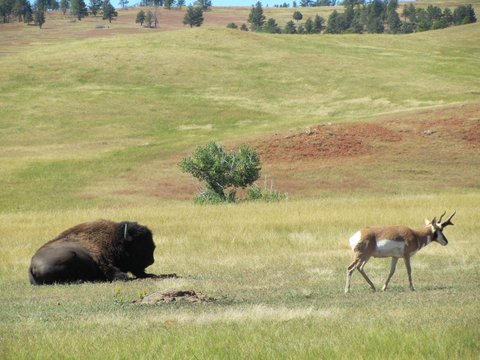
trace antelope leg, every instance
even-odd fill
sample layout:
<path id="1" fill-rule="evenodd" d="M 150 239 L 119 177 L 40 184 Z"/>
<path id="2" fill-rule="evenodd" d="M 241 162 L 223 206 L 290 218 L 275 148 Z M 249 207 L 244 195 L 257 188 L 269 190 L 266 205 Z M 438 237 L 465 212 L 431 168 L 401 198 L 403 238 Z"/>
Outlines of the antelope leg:
<path id="1" fill-rule="evenodd" d="M 415 287 L 414 289 L 412 278 L 411 271 L 410 257 L 405 255 L 404 260 L 407 271 L 408 276 L 409 284 L 411 291 L 415 291 Z"/>
<path id="2" fill-rule="evenodd" d="M 367 261 L 363 261 L 359 267 L 357 267 L 358 270 L 362 275 L 367 282 L 371 287 L 373 291 L 376 291 L 376 289 L 374 285 L 367 275 L 364 270 L 365 264 L 366 266 Z"/>
<path id="3" fill-rule="evenodd" d="M 384 291 L 386 290 L 391 279 L 395 272 L 397 264 L 399 258 L 396 257 L 392 257 L 391 263 L 391 267 L 390 272 L 386 281 L 383 287 L 382 286 L 382 291 Z"/>
<path id="4" fill-rule="evenodd" d="M 345 293 L 346 293 L 350 292 L 350 284 L 352 275 L 360 260 L 360 259 L 357 258 L 351 263 L 347 269 L 347 277 L 345 289 Z"/>

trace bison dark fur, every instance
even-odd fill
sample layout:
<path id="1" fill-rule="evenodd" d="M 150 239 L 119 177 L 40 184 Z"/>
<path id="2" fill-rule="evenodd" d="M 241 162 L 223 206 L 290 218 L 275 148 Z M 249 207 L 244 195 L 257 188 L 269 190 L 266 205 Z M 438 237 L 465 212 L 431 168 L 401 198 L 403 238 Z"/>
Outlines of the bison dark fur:
<path id="1" fill-rule="evenodd" d="M 138 278 L 155 277 L 155 275 L 145 273 L 145 268 L 154 263 L 154 244 L 151 231 L 146 227 L 133 222 L 122 222 L 118 223 L 106 220 L 97 221 L 80 224 L 65 231 L 39 248 L 32 258 L 29 270 L 29 278 L 31 283 L 36 285 L 58 283 L 66 283 L 84 281 L 106 281 L 125 280 L 129 279 L 128 271 Z"/>

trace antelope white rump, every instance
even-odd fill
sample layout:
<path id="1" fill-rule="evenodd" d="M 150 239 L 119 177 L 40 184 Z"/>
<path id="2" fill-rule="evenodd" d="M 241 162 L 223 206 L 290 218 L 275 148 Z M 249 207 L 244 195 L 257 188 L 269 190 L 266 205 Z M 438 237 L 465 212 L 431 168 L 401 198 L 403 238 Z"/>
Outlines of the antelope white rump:
<path id="1" fill-rule="evenodd" d="M 360 242 L 361 238 L 361 231 L 357 231 L 355 234 L 350 237 L 349 242 L 352 249 L 353 250 L 355 249 L 356 245 Z"/>

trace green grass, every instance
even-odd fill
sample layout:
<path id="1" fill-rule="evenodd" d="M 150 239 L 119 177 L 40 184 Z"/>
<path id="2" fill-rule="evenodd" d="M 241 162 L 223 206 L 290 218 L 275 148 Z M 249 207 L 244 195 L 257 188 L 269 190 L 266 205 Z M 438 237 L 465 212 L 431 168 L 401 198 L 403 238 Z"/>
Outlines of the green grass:
<path id="1" fill-rule="evenodd" d="M 0 233 L 9 235 L 1 241 L 0 275 L 2 280 L 0 323 L 1 358 L 122 358 L 126 357 L 153 358 L 160 356 L 167 358 L 326 358 L 330 357 L 405 358 L 475 358 L 478 354 L 479 321 L 477 284 L 479 247 L 476 240 L 476 225 L 480 219 L 476 210 L 480 199 L 478 194 L 430 196 L 365 197 L 294 201 L 274 204 L 244 204 L 236 206 L 196 206 L 189 203 L 170 202 L 154 207 L 113 208 L 107 211 L 94 209 L 58 212 L 42 211 L 0 216 Z M 158 273 L 176 272 L 181 278 L 175 279 L 60 286 L 33 287 L 28 284 L 26 270 L 31 255 L 37 247 L 70 224 L 102 216 L 115 219 L 133 218 L 151 226 L 157 243 L 156 262 L 149 270 Z M 380 223 L 421 225 L 424 214 L 435 214 L 448 205 L 457 208 L 456 225 L 445 232 L 451 243 L 446 247 L 433 244 L 412 259 L 416 292 L 409 292 L 405 268 L 400 265 L 387 293 L 372 293 L 358 273 L 353 276 L 352 294 L 344 296 L 345 269 L 351 258 L 347 237 L 362 225 Z M 168 289 L 194 289 L 217 300 L 209 304 L 190 304 L 175 303 L 153 306 L 140 306 L 130 303 L 142 294 Z M 378 286 L 384 281 L 389 269 L 389 260 L 374 259 L 366 266 L 371 278 Z"/>
<path id="2" fill-rule="evenodd" d="M 210 140 L 231 142 L 277 131 L 284 131 L 321 123 L 371 121 L 381 115 L 460 104 L 477 103 L 480 84 L 478 77 L 480 48 L 477 41 L 480 26 L 476 24 L 406 36 L 372 35 L 320 36 L 275 36 L 212 28 L 58 42 L 45 46 L 32 46 L 27 50 L 0 58 L 0 67 L 10 70 L 0 73 L 0 153 L 3 171 L 0 177 L 13 193 L 0 198 L 0 209 L 61 207 L 85 202 L 82 196 L 88 188 L 100 187 L 106 180 L 110 187 L 129 185 L 112 183 L 143 166 L 142 175 L 158 178 L 170 173 L 174 179 L 181 176 L 177 168 L 178 154 Z M 61 189 L 54 200 L 45 188 Z M 102 201 L 110 200 L 104 195 L 95 194 Z M 35 182 L 28 182 L 30 174 L 36 175 Z M 158 159 L 171 159 L 159 165 Z"/>
<path id="3" fill-rule="evenodd" d="M 13 36 L 0 54 L 0 236 L 0 359 L 98 358 L 107 359 L 140 358 L 236 359 L 321 358 L 476 359 L 480 351 L 478 207 L 480 200 L 479 146 L 462 138 L 478 121 L 480 53 L 478 24 L 412 35 L 279 36 L 226 30 L 224 24 L 195 29 L 83 39 L 78 30 L 87 31 L 93 23 L 69 24 L 62 22 L 36 36 L 30 27 Z M 196 206 L 191 202 L 198 185 L 178 168 L 178 161 L 196 146 L 214 140 L 231 145 L 298 133 L 319 124 L 376 122 L 402 134 L 401 142 L 371 141 L 372 152 L 358 157 L 269 162 L 261 169 L 279 192 L 289 191 L 289 200 L 277 203 L 245 203 L 221 206 Z M 178 273 L 178 279 L 34 287 L 28 284 L 27 271 L 31 256 L 41 245 L 74 224 L 99 218 L 136 221 L 151 227 L 157 247 L 151 273 Z M 456 208 L 455 226 L 447 228 L 448 247 L 433 244 L 411 259 L 416 292 L 409 292 L 405 268 L 400 264 L 387 293 L 373 293 L 358 273 L 353 276 L 351 295 L 344 296 L 345 270 L 352 258 L 347 238 L 362 226 L 382 224 L 422 225 L 424 219 Z M 173 303 L 154 306 L 138 306 L 131 303 L 142 295 L 169 289 L 193 289 L 217 300 L 208 304 Z M 389 271 L 389 259 L 374 259 L 365 268 L 379 288 Z M 267 15 L 285 21 L 293 9 L 267 9 Z M 426 128 L 437 130 L 431 137 L 421 135 Z"/>

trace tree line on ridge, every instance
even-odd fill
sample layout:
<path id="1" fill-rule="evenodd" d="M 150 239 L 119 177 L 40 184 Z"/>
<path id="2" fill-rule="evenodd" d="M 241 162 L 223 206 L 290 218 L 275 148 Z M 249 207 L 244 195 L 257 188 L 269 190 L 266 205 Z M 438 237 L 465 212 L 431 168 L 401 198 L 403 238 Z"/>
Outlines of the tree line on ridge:
<path id="1" fill-rule="evenodd" d="M 433 5 L 429 5 L 425 8 L 417 8 L 414 4 L 405 5 L 399 15 L 399 0 L 373 0 L 367 3 L 363 0 L 345 0 L 343 3 L 344 11 L 340 12 L 335 9 L 329 16 L 327 21 L 317 14 L 313 19 L 309 16 L 304 23 L 298 24 L 303 18 L 302 12 L 295 10 L 292 16 L 293 20 L 288 21 L 282 29 L 274 18 L 265 19 L 261 2 L 257 2 L 252 8 L 247 21 L 250 25 L 242 24 L 240 30 L 271 33 L 296 34 L 314 34 L 325 33 L 329 34 L 362 33 L 380 33 L 403 34 L 444 28 L 455 25 L 463 25 L 473 23 L 477 21 L 472 5 L 459 5 L 453 11 L 449 8 L 442 9 Z M 227 28 L 239 28 L 235 23 L 228 23 Z"/>
<path id="2" fill-rule="evenodd" d="M 0 0 L 0 16 L 4 23 L 10 22 L 12 19 L 28 24 L 33 23 L 41 28 L 45 21 L 45 12 L 48 10 L 60 10 L 64 15 L 68 12 L 78 20 L 90 15 L 96 16 L 101 14 L 103 19 L 111 21 L 119 15 L 109 0 L 90 0 L 88 8 L 84 0 L 36 0 L 33 5 L 27 0 Z"/>

